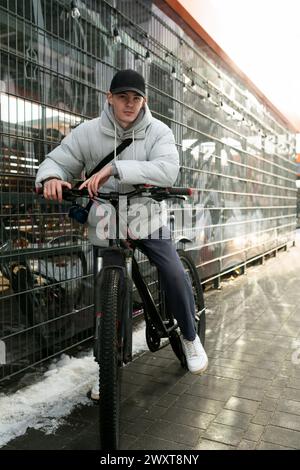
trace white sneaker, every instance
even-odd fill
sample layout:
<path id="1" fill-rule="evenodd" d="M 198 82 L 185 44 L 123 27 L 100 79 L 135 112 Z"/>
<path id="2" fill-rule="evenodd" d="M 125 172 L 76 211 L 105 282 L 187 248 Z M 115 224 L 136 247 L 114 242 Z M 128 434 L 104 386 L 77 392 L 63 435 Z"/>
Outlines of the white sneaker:
<path id="1" fill-rule="evenodd" d="M 91 390 L 90 398 L 93 400 L 99 400 L 99 379 L 97 379 L 94 383 Z"/>
<path id="2" fill-rule="evenodd" d="M 184 354 L 185 354 L 188 369 L 191 373 L 196 374 L 201 374 L 207 369 L 208 363 L 208 358 L 206 353 L 201 343 L 200 339 L 197 334 L 195 340 L 191 341 L 187 340 L 181 336 L 181 340 Z"/>

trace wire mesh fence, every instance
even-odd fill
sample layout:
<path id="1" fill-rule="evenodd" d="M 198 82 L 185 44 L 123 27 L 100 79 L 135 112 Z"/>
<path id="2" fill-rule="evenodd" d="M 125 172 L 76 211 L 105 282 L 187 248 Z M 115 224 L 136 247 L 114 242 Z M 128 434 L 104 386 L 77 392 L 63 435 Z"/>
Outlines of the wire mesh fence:
<path id="1" fill-rule="evenodd" d="M 1 149 L 0 172 L 0 381 L 92 338 L 93 328 L 92 248 L 87 239 L 86 229 L 67 217 L 68 204 L 38 199 L 33 191 L 35 175 L 38 167 L 45 157 L 77 124 L 100 115 L 112 76 L 120 68 L 134 68 L 146 77 L 150 109 L 154 115 L 173 129 L 180 157 L 181 169 L 176 185 L 193 187 L 195 196 L 191 202 L 169 207 L 174 217 L 174 237 L 184 236 L 190 239 L 188 249 L 206 279 L 275 247 L 293 241 L 296 222 L 296 200 L 294 150 L 294 137 L 287 125 L 277 116 L 264 109 L 258 99 L 234 76 L 229 76 L 219 59 L 207 55 L 205 44 L 196 43 L 150 0 L 136 2 L 93 0 L 79 1 L 80 19 L 71 17 L 70 2 L 63 0 L 0 0 L 0 143 Z M 141 269 L 148 269 L 149 283 L 155 296 L 155 272 L 140 256 Z M 134 311 L 139 313 L 139 298 L 135 292 Z M 181 224 L 183 212 L 189 213 L 188 222 Z M 117 28 L 122 43 L 117 42 L 113 31 Z"/>

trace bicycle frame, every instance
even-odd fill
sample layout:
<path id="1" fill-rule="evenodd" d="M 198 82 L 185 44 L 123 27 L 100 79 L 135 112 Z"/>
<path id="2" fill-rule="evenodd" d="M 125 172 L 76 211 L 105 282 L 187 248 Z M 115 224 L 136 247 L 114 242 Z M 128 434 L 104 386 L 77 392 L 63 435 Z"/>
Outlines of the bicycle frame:
<path id="1" fill-rule="evenodd" d="M 132 360 L 132 282 L 134 281 L 144 305 L 144 315 L 146 324 L 155 334 L 155 340 L 168 336 L 177 326 L 177 325 L 171 317 L 167 323 L 161 316 L 156 306 L 150 291 L 143 279 L 133 255 L 135 249 L 129 249 L 124 241 L 119 238 L 119 211 L 116 209 L 116 239 L 109 239 L 109 248 L 94 246 L 93 250 L 94 256 L 94 278 L 95 332 L 99 331 L 99 327 L 101 312 L 99 309 L 100 305 L 99 301 L 100 291 L 99 287 L 101 284 L 98 278 L 105 267 L 114 267 L 121 270 L 126 294 L 123 305 L 123 314 L 119 320 L 121 328 L 119 364 L 126 363 Z M 154 188 L 148 185 L 136 186 L 134 190 L 126 194 L 129 197 L 149 195 L 159 201 L 170 198 L 174 198 L 185 199 L 185 195 L 191 195 L 193 191 L 189 188 Z M 79 190 L 75 188 L 71 190 L 64 190 L 63 194 L 64 200 L 73 201 L 78 197 L 87 196 L 87 190 Z M 98 197 L 109 199 L 114 208 L 117 209 L 120 194 L 117 192 L 112 192 L 108 194 L 98 193 Z M 44 191 L 40 188 L 36 188 L 36 192 L 40 194 Z M 95 345 L 97 345 L 97 335 L 96 337 Z M 97 351 L 95 351 L 95 356 L 97 359 Z"/>
<path id="2" fill-rule="evenodd" d="M 134 283 L 142 300 L 144 308 L 144 316 L 146 324 L 153 325 L 159 338 L 167 338 L 178 325 L 170 320 L 167 324 L 161 316 L 148 286 L 144 280 L 134 255 L 135 246 L 131 248 L 126 247 L 124 241 L 118 240 L 114 241 L 110 240 L 110 246 L 104 248 L 96 246 L 93 247 L 94 265 L 94 270 L 95 296 L 94 300 L 95 304 L 95 331 L 98 332 L 98 324 L 101 314 L 99 309 L 101 293 L 101 280 L 98 279 L 105 268 L 112 267 L 117 268 L 121 270 L 125 288 L 124 307 L 120 320 L 121 334 L 121 348 L 119 360 L 119 365 L 126 364 L 132 360 L 132 312 L 133 308 L 132 297 L 132 288 Z M 97 337 L 95 337 L 95 346 L 97 346 Z M 94 355 L 97 357 L 97 350 Z"/>

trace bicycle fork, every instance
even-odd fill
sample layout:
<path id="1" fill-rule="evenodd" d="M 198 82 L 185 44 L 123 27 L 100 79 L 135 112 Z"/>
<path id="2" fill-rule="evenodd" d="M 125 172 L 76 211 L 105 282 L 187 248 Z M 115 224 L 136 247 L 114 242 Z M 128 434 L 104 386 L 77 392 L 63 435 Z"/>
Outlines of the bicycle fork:
<path id="1" fill-rule="evenodd" d="M 121 367 L 124 362 L 126 364 L 132 360 L 132 257 L 133 255 L 131 250 L 121 250 L 118 248 L 104 248 L 93 246 L 94 268 L 94 328 L 95 332 L 94 353 L 97 362 L 99 363 L 99 341 L 100 319 L 102 314 L 101 295 L 103 292 L 102 278 L 106 269 L 117 269 L 121 272 L 123 300 L 122 307 L 118 321 L 119 336 L 118 341 L 118 362 Z"/>

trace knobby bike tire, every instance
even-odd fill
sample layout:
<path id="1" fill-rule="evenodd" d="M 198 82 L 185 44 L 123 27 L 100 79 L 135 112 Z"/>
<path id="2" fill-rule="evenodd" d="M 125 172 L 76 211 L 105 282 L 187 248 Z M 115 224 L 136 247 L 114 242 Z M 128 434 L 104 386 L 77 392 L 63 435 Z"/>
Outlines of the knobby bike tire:
<path id="1" fill-rule="evenodd" d="M 179 249 L 177 252 L 182 263 L 186 271 L 189 276 L 192 286 L 194 295 L 196 310 L 198 312 L 199 320 L 197 319 L 196 323 L 196 327 L 197 333 L 200 338 L 202 344 L 204 347 L 205 339 L 206 321 L 205 306 L 202 286 L 200 280 L 198 272 L 194 262 L 190 256 L 183 250 Z"/>
<path id="2" fill-rule="evenodd" d="M 120 333 L 119 320 L 121 316 L 122 309 L 121 270 L 114 268 L 106 268 L 101 281 L 101 308 L 98 337 L 99 343 L 99 388 L 100 392 L 99 409 L 100 444 L 102 450 L 116 450 L 119 446 L 120 382 Z"/>

